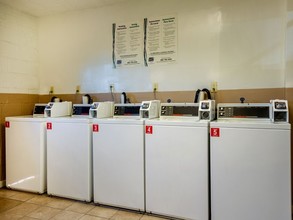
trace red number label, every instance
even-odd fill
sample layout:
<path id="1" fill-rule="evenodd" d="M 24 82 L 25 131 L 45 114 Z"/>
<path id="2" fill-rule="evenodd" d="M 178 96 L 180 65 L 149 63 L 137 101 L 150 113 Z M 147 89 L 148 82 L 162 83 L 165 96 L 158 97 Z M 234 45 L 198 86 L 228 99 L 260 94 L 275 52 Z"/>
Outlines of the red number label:
<path id="1" fill-rule="evenodd" d="M 145 127 L 146 129 L 145 133 L 148 134 L 153 134 L 153 126 L 147 126 Z"/>
<path id="2" fill-rule="evenodd" d="M 210 135 L 212 137 L 220 137 L 220 129 L 218 128 L 211 128 Z"/>
<path id="3" fill-rule="evenodd" d="M 8 128 L 10 127 L 10 122 L 8 121 L 5 122 L 5 127 Z"/>
<path id="4" fill-rule="evenodd" d="M 47 122 L 47 130 L 52 130 L 52 123 L 51 122 Z"/>
<path id="5" fill-rule="evenodd" d="M 99 125 L 97 124 L 93 124 L 93 132 L 99 132 Z"/>

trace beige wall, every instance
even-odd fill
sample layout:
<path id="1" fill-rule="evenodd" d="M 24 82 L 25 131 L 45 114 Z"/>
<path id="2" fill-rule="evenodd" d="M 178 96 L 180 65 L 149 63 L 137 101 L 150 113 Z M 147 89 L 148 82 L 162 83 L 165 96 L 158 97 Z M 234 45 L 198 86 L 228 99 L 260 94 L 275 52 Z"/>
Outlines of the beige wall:
<path id="1" fill-rule="evenodd" d="M 291 88 L 293 87 L 293 0 L 287 0 L 287 22 L 286 41 L 286 87 Z"/>
<path id="2" fill-rule="evenodd" d="M 206 1 L 184 0 L 151 0 L 145 1 L 129 0 L 122 3 L 105 7 L 66 13 L 39 18 L 40 81 L 40 94 L 48 94 L 50 86 L 54 86 L 57 94 L 73 94 L 77 85 L 81 85 L 81 93 L 109 93 L 109 85 L 114 84 L 116 92 L 152 92 L 152 83 L 158 83 L 159 91 L 190 91 L 200 88 L 210 87 L 212 81 L 217 81 L 220 90 L 236 89 L 281 88 L 285 86 L 285 71 L 286 25 L 287 8 L 286 0 L 210 0 Z M 160 65 L 112 69 L 112 35 L 111 28 L 113 23 L 136 21 L 143 21 L 143 18 L 166 15 L 175 13 L 178 18 L 178 58 L 176 63 L 171 65 Z"/>
<path id="3" fill-rule="evenodd" d="M 9 6 L 4 5 L 0 2 L 0 79 L 0 93 L 13 93 L 34 94 L 38 94 L 39 90 L 39 74 L 38 39 L 38 27 L 36 18 L 14 9 Z"/>

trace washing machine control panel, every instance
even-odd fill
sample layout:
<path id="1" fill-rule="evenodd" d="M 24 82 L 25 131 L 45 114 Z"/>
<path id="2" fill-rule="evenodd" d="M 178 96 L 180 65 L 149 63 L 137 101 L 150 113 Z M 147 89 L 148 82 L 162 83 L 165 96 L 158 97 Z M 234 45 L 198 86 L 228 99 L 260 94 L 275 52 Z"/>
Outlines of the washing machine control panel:
<path id="1" fill-rule="evenodd" d="M 157 118 L 159 117 L 160 101 L 158 100 L 152 100 L 150 101 L 143 101 L 140 108 L 140 118 L 149 119 Z"/>
<path id="2" fill-rule="evenodd" d="M 209 108 L 210 104 L 209 102 L 202 102 L 201 105 L 200 105 L 202 110 L 208 110 L 210 107 Z"/>
<path id="3" fill-rule="evenodd" d="M 161 105 L 160 117 L 161 116 L 171 116 L 176 117 L 180 116 L 187 117 L 198 117 L 198 113 L 199 107 L 197 103 L 165 103 Z"/>
<path id="4" fill-rule="evenodd" d="M 236 119 L 234 118 L 245 119 L 270 119 L 270 108 L 271 110 L 270 104 L 266 103 L 257 104 L 259 103 L 254 104 L 242 103 L 243 104 L 238 103 L 232 104 L 234 103 L 230 103 L 228 104 L 219 104 L 218 107 L 218 119 L 227 119 L 231 118 Z"/>
<path id="5" fill-rule="evenodd" d="M 288 101 L 286 100 L 271 100 L 272 108 L 272 121 L 275 122 L 288 122 L 289 120 L 288 103 Z"/>
<path id="6" fill-rule="evenodd" d="M 89 104 L 74 104 L 73 107 L 72 111 L 72 115 L 73 117 L 84 116 L 89 116 L 90 109 L 93 107 Z"/>
<path id="7" fill-rule="evenodd" d="M 43 117 L 45 112 L 45 107 L 46 109 L 47 104 L 35 104 L 33 112 L 33 117 Z"/>
<path id="8" fill-rule="evenodd" d="M 139 104 L 115 104 L 114 107 L 114 116 L 139 116 L 140 112 L 140 108 L 142 106 Z"/>
<path id="9" fill-rule="evenodd" d="M 45 108 L 44 115 L 44 117 L 57 117 L 66 116 L 70 116 L 72 111 L 72 102 L 68 102 L 66 101 L 64 102 L 49 102 Z"/>
<path id="10" fill-rule="evenodd" d="M 89 113 L 88 114 L 90 118 L 108 118 L 113 116 L 113 107 L 114 103 L 112 102 L 94 102 L 94 103 L 90 105 L 89 109 Z M 82 108 L 84 109 L 80 109 L 77 111 L 82 111 L 86 112 L 86 109 Z M 87 105 L 83 105 L 84 107 L 88 107 Z"/>
<path id="11" fill-rule="evenodd" d="M 149 103 L 143 103 L 141 107 L 141 109 L 148 109 L 150 105 Z"/>
<path id="12" fill-rule="evenodd" d="M 219 114 L 219 118 L 224 117 L 233 117 L 233 107 L 220 107 L 218 108 Z"/>
<path id="13" fill-rule="evenodd" d="M 200 100 L 199 111 L 199 118 L 200 120 L 204 120 L 211 121 L 215 119 L 215 100 L 202 100 L 201 102 Z"/>
<path id="14" fill-rule="evenodd" d="M 285 102 L 280 101 L 276 101 L 275 103 L 274 101 L 274 108 L 277 109 L 284 109 L 282 110 L 287 109 L 287 103 Z"/>

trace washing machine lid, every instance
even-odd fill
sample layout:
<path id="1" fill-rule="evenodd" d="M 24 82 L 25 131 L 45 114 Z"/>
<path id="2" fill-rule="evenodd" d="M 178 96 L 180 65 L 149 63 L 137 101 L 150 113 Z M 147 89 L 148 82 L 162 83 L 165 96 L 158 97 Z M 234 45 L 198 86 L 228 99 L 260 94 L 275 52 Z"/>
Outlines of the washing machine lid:
<path id="1" fill-rule="evenodd" d="M 198 119 L 198 118 L 189 119 L 175 118 L 161 118 L 157 119 L 153 119 L 147 120 L 145 122 L 146 125 L 152 125 L 171 126 L 180 126 L 197 127 L 209 127 L 209 121 L 199 120 Z"/>
<path id="2" fill-rule="evenodd" d="M 213 128 L 237 128 L 264 129 L 274 129 L 289 130 L 291 129 L 291 125 L 290 124 L 285 122 L 275 123 L 268 121 L 262 121 L 250 120 L 246 121 L 234 120 L 216 120 L 218 121 L 214 121 L 210 122 L 210 127 Z"/>
<path id="3" fill-rule="evenodd" d="M 49 122 L 60 123 L 91 123 L 93 119 L 86 117 L 76 117 L 66 116 L 68 117 L 63 117 L 51 118 L 47 118 L 48 123 Z"/>
<path id="4" fill-rule="evenodd" d="M 93 123 L 96 124 L 123 124 L 127 125 L 130 124 L 134 124 L 143 125 L 145 121 L 144 119 L 136 118 L 110 118 L 96 119 L 97 118 L 93 119 Z"/>
<path id="5" fill-rule="evenodd" d="M 5 118 L 6 123 L 8 121 L 20 121 L 35 122 L 43 122 L 47 121 L 47 118 L 41 117 L 35 117 L 32 115 L 25 115 L 21 116 L 10 116 Z"/>

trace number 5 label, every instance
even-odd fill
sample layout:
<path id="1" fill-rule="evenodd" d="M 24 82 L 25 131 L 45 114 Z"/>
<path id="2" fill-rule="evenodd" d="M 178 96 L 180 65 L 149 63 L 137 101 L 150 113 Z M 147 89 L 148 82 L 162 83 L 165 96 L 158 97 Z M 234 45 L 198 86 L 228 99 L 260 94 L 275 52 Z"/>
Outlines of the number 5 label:
<path id="1" fill-rule="evenodd" d="M 212 137 L 220 137 L 220 128 L 211 128 L 210 135 Z"/>

